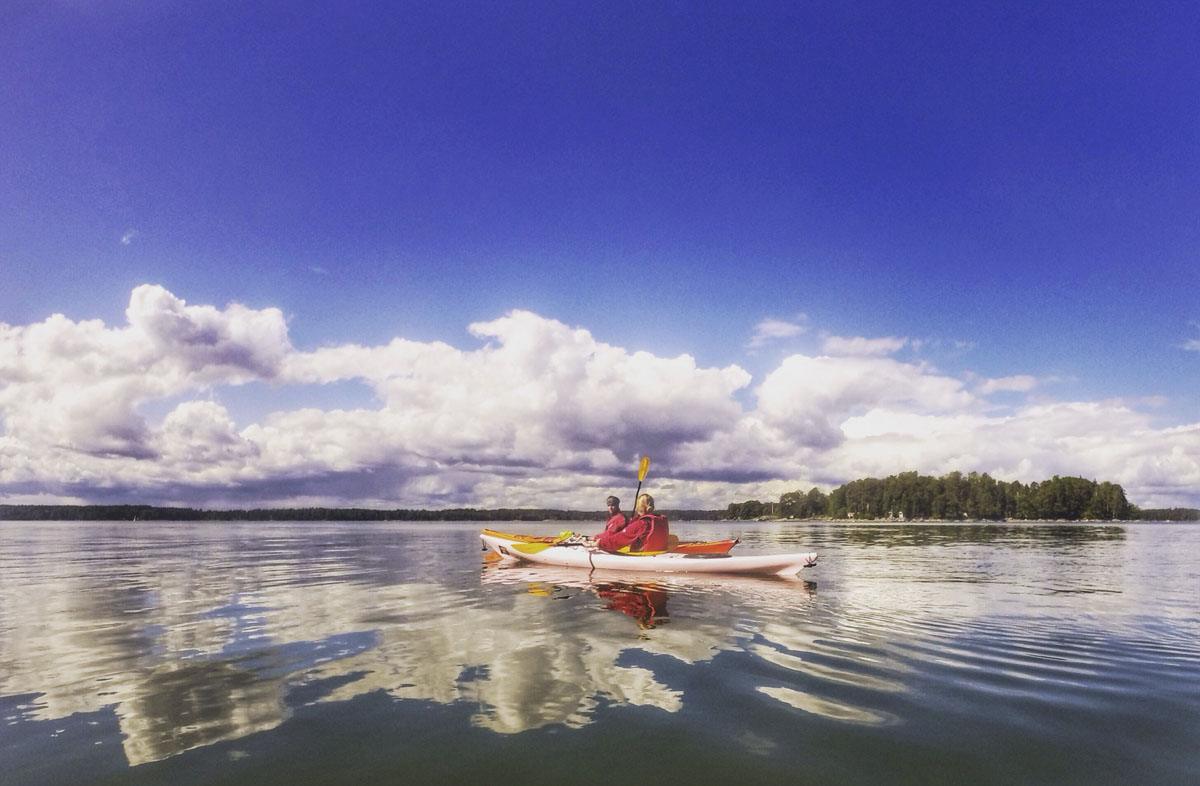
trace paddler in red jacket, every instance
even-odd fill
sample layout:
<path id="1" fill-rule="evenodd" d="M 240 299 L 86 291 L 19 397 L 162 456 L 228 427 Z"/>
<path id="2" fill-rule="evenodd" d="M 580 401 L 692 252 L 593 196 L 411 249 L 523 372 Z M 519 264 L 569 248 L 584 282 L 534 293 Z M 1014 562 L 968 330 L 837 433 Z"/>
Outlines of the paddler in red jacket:
<path id="1" fill-rule="evenodd" d="M 618 497 L 614 496 L 609 496 L 606 500 L 606 505 L 610 516 L 606 523 L 603 533 L 618 532 L 624 528 L 628 522 L 628 520 L 624 513 L 620 510 L 620 501 Z"/>
<path id="2" fill-rule="evenodd" d="M 625 546 L 632 552 L 668 550 L 669 525 L 666 517 L 654 513 L 654 500 L 649 494 L 642 494 L 637 499 L 634 517 L 624 525 L 620 525 L 615 515 L 610 518 L 605 530 L 596 540 L 599 548 L 609 551 L 616 551 Z"/>

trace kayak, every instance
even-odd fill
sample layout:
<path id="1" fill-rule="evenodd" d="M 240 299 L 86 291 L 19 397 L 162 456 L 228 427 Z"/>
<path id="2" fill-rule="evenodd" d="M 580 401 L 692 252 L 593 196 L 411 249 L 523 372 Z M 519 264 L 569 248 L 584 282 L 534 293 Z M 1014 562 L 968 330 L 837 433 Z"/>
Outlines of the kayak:
<path id="1" fill-rule="evenodd" d="M 714 554 L 727 553 L 739 542 L 738 538 L 710 541 L 680 541 L 674 536 L 670 536 L 673 542 L 668 551 L 678 553 L 703 554 Z M 562 536 L 542 536 L 507 533 L 485 528 L 482 534 L 516 542 L 533 543 L 557 543 Z"/>
<path id="2" fill-rule="evenodd" d="M 506 561 L 602 570 L 683 573 L 741 574 L 793 576 L 802 570 L 816 565 L 817 553 L 800 553 L 765 555 L 693 554 L 674 552 L 661 552 L 645 554 L 608 552 L 579 543 L 557 544 L 541 542 L 529 543 L 486 531 L 480 534 L 485 547 Z"/>

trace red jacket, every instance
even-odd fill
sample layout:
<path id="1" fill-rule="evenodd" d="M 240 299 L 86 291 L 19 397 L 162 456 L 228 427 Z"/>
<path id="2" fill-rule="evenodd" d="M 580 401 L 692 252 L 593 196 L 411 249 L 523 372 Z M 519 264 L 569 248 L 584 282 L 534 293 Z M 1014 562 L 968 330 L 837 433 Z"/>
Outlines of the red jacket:
<path id="1" fill-rule="evenodd" d="M 604 533 L 621 531 L 627 524 L 627 520 L 624 513 L 619 512 L 610 517 L 605 526 Z"/>
<path id="2" fill-rule="evenodd" d="M 665 551 L 668 547 L 669 524 L 665 516 L 654 514 L 642 514 L 632 519 L 624 526 L 616 530 L 607 529 L 597 539 L 597 545 L 602 549 L 609 551 L 616 551 L 622 547 L 629 546 L 631 551 Z"/>

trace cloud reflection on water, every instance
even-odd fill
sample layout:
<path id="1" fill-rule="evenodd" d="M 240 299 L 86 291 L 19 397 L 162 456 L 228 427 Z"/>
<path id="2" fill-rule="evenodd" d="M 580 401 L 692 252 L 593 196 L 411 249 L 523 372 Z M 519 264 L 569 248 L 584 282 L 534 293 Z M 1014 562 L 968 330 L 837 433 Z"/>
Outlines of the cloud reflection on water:
<path id="1" fill-rule="evenodd" d="M 663 586 L 609 580 L 593 585 L 575 571 L 529 573 L 484 567 L 483 589 L 417 581 L 383 584 L 354 580 L 365 554 L 348 550 L 323 561 L 303 561 L 300 554 L 280 554 L 268 539 L 269 553 L 246 558 L 235 541 L 212 541 L 181 550 L 162 543 L 129 554 L 104 545 L 89 555 L 69 532 L 57 558 L 48 553 L 20 570 L 0 571 L 0 695 L 34 694 L 23 720 L 67 719 L 74 714 L 111 710 L 118 719 L 124 752 L 131 766 L 158 760 L 192 749 L 276 728 L 291 716 L 295 696 L 307 703 L 336 702 L 381 690 L 394 698 L 473 706 L 472 724 L 506 735 L 557 724 L 575 729 L 590 723 L 600 705 L 650 707 L 674 714 L 683 707 L 684 691 L 663 681 L 651 667 L 620 662 L 627 651 L 668 657 L 683 665 L 708 661 L 722 651 L 748 651 L 747 642 L 764 631 L 728 617 L 697 614 L 696 602 L 667 614 L 668 597 L 696 589 L 678 582 Z M 802 607 L 812 592 L 797 584 L 774 586 L 769 581 L 741 587 L 778 593 L 784 602 Z"/>
<path id="2" fill-rule="evenodd" d="M 73 715 L 110 711 L 118 722 L 124 754 L 132 766 L 279 727 L 301 706 L 347 701 L 371 693 L 461 707 L 475 726 L 507 735 L 552 726 L 579 728 L 597 720 L 600 708 L 630 706 L 678 714 L 689 699 L 689 670 L 720 659 L 721 688 L 740 701 L 761 701 L 840 723 L 873 725 L 893 720 L 897 697 L 907 693 L 911 672 L 927 663 L 980 692 L 1051 680 L 1072 691 L 1144 654 L 1137 644 L 1116 652 L 1102 640 L 1080 639 L 1063 664 L 1061 625 L 1032 625 L 1031 612 L 1059 621 L 1067 610 L 1112 614 L 1130 609 L 1144 596 L 1137 581 L 1099 586 L 1130 554 L 1118 528 L 926 528 L 804 528 L 805 542 L 826 551 L 825 571 L 837 571 L 833 592 L 800 582 L 722 577 L 594 575 L 582 571 L 475 566 L 474 532 L 404 530 L 385 525 L 364 531 L 257 525 L 142 530 L 129 525 L 69 524 L 0 531 L 0 697 L 28 697 L 6 723 L 70 722 Z M 743 548 L 768 548 L 797 534 L 767 529 L 748 533 Z M 1179 614 L 1178 589 L 1159 603 L 1164 614 Z M 1075 593 L 1097 591 L 1093 600 L 1046 591 L 1060 586 Z M 436 564 L 447 549 L 463 551 L 450 566 Z M 1181 649 L 1179 642 L 1165 641 L 1166 657 Z M 1004 620 L 1010 608 L 1027 616 Z M 772 744 L 759 732 L 755 747 Z"/>

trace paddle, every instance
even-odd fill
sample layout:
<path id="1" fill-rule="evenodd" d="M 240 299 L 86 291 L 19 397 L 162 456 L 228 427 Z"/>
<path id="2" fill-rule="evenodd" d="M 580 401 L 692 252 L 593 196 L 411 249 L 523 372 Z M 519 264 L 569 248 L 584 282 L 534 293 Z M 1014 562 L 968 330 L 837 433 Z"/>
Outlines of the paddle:
<path id="1" fill-rule="evenodd" d="M 637 501 L 640 494 L 640 489 L 649 469 L 650 459 L 649 455 L 643 455 L 640 460 L 637 473 L 638 483 L 633 502 L 633 515 L 637 516 Z"/>
<path id="2" fill-rule="evenodd" d="M 535 554 L 553 546 L 559 545 L 575 536 L 575 533 L 568 531 L 563 531 L 560 535 L 547 541 L 535 542 L 521 542 L 506 544 L 505 547 L 522 553 Z"/>

